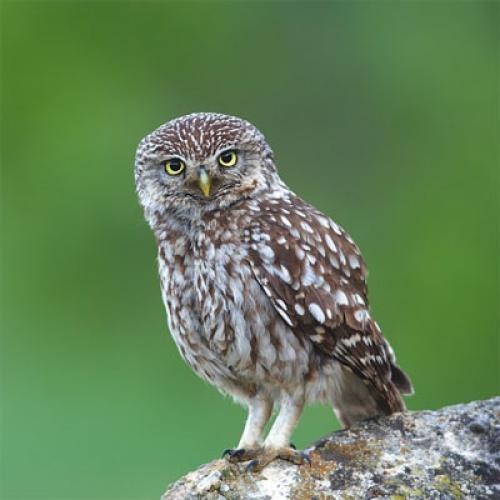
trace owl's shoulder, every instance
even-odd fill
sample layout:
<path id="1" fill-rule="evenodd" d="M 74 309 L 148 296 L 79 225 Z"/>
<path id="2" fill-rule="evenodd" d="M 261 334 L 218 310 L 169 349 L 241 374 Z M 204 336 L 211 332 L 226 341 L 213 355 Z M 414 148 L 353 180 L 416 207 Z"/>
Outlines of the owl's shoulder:
<path id="1" fill-rule="evenodd" d="M 251 205 L 253 216 L 244 227 L 244 240 L 266 265 L 274 262 L 287 269 L 291 275 L 298 273 L 303 274 L 304 267 L 310 267 L 316 271 L 319 276 L 325 275 L 339 284 L 350 285 L 366 297 L 366 282 L 368 271 L 360 250 L 354 241 L 344 229 L 329 217 L 290 191 L 284 191 L 277 194 L 268 196 Z"/>

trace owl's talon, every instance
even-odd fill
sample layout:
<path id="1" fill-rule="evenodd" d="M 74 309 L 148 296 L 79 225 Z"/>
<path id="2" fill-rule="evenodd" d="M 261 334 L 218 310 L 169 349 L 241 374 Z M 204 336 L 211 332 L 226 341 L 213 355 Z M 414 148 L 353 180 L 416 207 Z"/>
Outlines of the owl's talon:
<path id="1" fill-rule="evenodd" d="M 257 469 L 259 465 L 259 460 L 255 459 L 248 463 L 245 469 L 246 472 L 251 473 L 259 471 Z"/>
<path id="2" fill-rule="evenodd" d="M 253 459 L 261 453 L 261 449 L 249 449 L 242 448 L 238 449 L 228 449 L 224 450 L 222 457 L 232 463 L 244 462 Z"/>
<path id="3" fill-rule="evenodd" d="M 301 465 L 306 464 L 311 465 L 311 461 L 308 455 L 302 452 L 296 450 L 290 447 L 286 448 L 272 449 L 263 449 L 256 459 L 252 460 L 246 467 L 246 472 L 255 473 L 259 472 L 265 468 L 268 464 L 277 459 L 281 459 L 292 463 L 296 465 Z"/>

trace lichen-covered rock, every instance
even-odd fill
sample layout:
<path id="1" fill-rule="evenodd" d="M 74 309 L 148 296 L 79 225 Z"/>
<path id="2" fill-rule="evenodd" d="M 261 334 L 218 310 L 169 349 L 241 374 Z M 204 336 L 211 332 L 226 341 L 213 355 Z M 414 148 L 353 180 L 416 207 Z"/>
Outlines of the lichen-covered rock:
<path id="1" fill-rule="evenodd" d="M 234 465 L 222 460 L 213 461 L 188 474 L 173 484 L 162 497 L 162 500 L 181 499 L 323 499 L 368 499 L 372 498 L 411 499 L 500 498 L 500 397 L 489 400 L 447 407 L 437 411 L 412 412 L 365 422 L 351 429 L 336 432 L 308 448 L 311 465 L 296 466 L 284 461 L 276 461 L 257 474 L 245 472 L 245 464 Z"/>

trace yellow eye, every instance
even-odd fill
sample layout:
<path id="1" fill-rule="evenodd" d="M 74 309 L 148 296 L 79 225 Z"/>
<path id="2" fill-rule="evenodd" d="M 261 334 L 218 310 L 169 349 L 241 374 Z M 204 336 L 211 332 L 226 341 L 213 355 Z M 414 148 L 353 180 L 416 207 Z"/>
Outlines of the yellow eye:
<path id="1" fill-rule="evenodd" d="M 218 158 L 218 161 L 221 166 L 227 168 L 233 167 L 236 164 L 237 160 L 237 154 L 236 152 L 231 150 L 232 151 L 227 151 L 220 154 Z"/>
<path id="2" fill-rule="evenodd" d="M 185 164 L 178 158 L 173 158 L 171 159 L 166 161 L 165 164 L 165 170 L 167 174 L 173 176 L 178 175 L 183 172 L 185 168 Z"/>

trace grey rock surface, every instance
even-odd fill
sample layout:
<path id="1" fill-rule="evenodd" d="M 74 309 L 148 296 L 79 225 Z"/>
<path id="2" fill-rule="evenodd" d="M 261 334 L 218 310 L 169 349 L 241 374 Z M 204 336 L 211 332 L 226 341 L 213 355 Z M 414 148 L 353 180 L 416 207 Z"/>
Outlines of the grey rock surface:
<path id="1" fill-rule="evenodd" d="M 358 499 L 385 498 L 393 500 L 412 499 L 500 498 L 500 397 L 448 407 L 435 411 L 410 412 L 363 423 L 351 429 L 336 432 L 320 440 L 307 449 L 312 465 L 298 466 L 279 460 L 271 464 L 258 474 L 245 472 L 245 464 L 233 465 L 224 460 L 216 460 L 199 468 L 183 477 L 170 486 L 161 500 L 196 499 L 331 499 Z"/>

